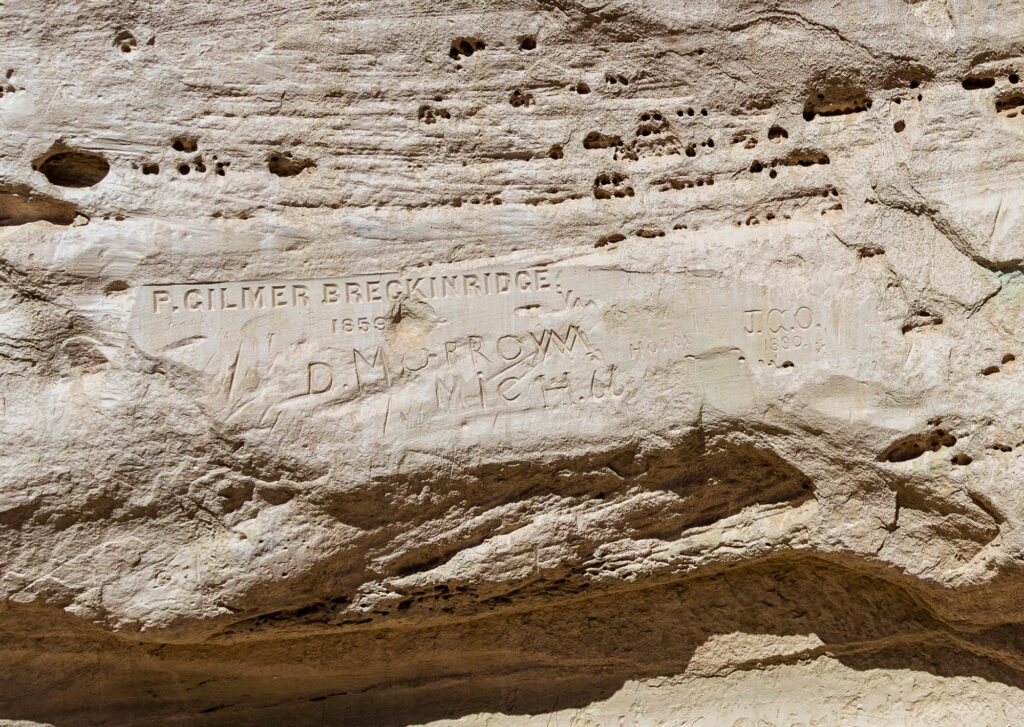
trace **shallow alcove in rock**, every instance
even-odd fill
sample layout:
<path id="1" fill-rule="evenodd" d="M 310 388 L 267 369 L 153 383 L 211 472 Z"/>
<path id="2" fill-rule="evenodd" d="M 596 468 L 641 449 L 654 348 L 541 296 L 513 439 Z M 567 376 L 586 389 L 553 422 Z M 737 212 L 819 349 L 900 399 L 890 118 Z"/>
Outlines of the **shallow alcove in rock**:
<path id="1" fill-rule="evenodd" d="M 275 152 L 268 155 L 267 162 L 268 169 L 274 174 L 280 177 L 288 177 L 295 176 L 307 169 L 317 166 L 311 159 L 294 159 L 291 152 Z"/>
<path id="2" fill-rule="evenodd" d="M 0 188 L 0 226 L 17 226 L 34 222 L 43 221 L 58 225 L 71 225 L 79 215 L 75 206 L 67 202 L 34 192 L 29 187 Z"/>
<path id="3" fill-rule="evenodd" d="M 33 168 L 43 174 L 52 185 L 77 188 L 94 186 L 104 179 L 110 171 L 110 165 L 102 155 L 92 152 L 68 148 L 58 142 L 48 152 L 34 160 L 32 164 Z"/>

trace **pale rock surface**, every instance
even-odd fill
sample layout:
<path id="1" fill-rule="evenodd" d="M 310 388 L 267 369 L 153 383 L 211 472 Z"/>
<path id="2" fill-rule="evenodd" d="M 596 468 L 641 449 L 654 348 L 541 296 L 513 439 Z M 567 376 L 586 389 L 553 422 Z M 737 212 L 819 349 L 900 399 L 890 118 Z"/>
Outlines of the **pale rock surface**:
<path id="1" fill-rule="evenodd" d="M 0 0 L 0 125 L 0 459 L 0 718 L 58 725 L 441 724 L 534 725 L 1007 725 L 1024 723 L 1024 343 L 1024 2 L 948 0 L 709 2 L 654 0 L 476 2 Z"/>

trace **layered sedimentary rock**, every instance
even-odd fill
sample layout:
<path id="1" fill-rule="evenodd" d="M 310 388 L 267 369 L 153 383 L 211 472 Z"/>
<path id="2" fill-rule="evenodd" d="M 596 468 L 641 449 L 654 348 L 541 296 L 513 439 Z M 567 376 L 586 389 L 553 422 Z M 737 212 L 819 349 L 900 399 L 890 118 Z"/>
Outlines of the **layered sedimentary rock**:
<path id="1" fill-rule="evenodd" d="M 64 725 L 421 724 L 772 725 L 1021 723 L 1024 712 L 1024 531 L 1021 328 L 1024 311 L 1024 4 L 906 1 L 844 6 L 814 0 L 723 4 L 653 0 L 489 3 L 207 2 L 1 0 L 0 119 L 0 599 L 0 718 Z"/>

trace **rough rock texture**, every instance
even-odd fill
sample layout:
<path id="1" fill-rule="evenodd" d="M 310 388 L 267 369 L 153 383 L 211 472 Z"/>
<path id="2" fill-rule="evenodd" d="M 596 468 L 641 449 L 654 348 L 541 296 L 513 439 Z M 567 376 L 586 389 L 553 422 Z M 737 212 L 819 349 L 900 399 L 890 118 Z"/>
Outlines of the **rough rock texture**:
<path id="1" fill-rule="evenodd" d="M 940 0 L 702 2 L 657 0 L 471 2 L 0 0 L 0 463 L 0 718 L 64 725 L 443 724 L 648 725 L 1020 724 L 1024 719 L 1024 344 L 1024 2 Z"/>

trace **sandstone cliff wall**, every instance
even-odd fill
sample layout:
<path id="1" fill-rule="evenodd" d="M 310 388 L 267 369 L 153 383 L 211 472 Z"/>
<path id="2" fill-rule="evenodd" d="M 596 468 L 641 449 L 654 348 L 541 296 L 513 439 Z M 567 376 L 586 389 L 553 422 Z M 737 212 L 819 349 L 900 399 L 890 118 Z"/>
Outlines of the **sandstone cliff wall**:
<path id="1" fill-rule="evenodd" d="M 0 0 L 0 672 L 0 717 L 60 725 L 445 724 L 714 725 L 1020 724 L 1024 719 L 1024 433 L 1024 205 L 1024 4 L 1007 0 L 672 2 L 661 0 L 474 2 Z"/>

